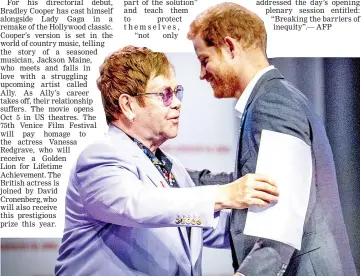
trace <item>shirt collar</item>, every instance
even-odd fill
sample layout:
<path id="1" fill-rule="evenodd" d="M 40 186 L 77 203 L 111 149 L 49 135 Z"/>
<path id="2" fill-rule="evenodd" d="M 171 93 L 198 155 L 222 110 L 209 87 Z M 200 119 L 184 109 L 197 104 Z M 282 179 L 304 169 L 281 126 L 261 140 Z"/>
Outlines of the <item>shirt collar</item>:
<path id="1" fill-rule="evenodd" d="M 170 172 L 172 168 L 172 163 L 162 151 L 158 148 L 154 154 L 145 146 L 138 140 L 128 135 L 128 137 L 136 143 L 143 152 L 151 161 L 154 165 L 157 165 L 164 166 L 167 171 Z"/>
<path id="2" fill-rule="evenodd" d="M 245 89 L 238 100 L 235 106 L 235 109 L 239 118 L 241 118 L 244 112 L 245 107 L 253 89 L 260 78 L 267 72 L 275 68 L 273 67 L 275 66 L 271 65 L 261 70 L 254 76 L 246 87 Z"/>

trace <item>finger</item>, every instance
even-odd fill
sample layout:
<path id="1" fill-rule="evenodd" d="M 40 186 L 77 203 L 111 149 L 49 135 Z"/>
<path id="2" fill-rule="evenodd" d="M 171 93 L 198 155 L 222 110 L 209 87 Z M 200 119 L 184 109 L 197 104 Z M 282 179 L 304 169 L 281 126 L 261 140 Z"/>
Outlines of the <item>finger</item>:
<path id="1" fill-rule="evenodd" d="M 279 192 L 277 187 L 273 186 L 266 182 L 255 181 L 253 187 L 253 189 L 259 191 L 263 191 L 270 194 L 277 196 L 279 195 Z"/>
<path id="2" fill-rule="evenodd" d="M 278 201 L 278 197 L 268 193 L 261 191 L 254 191 L 252 195 L 251 194 L 252 199 L 259 199 L 263 201 L 272 202 L 276 202 Z"/>
<path id="3" fill-rule="evenodd" d="M 253 175 L 254 179 L 254 180 L 264 182 L 270 183 L 269 184 L 276 187 L 277 185 L 275 180 L 271 177 L 267 175 L 261 174 L 255 174 Z"/>
<path id="4" fill-rule="evenodd" d="M 243 202 L 240 204 L 236 204 L 233 206 L 231 207 L 234 209 L 242 209 L 249 208 L 251 206 L 260 206 L 267 207 L 271 204 L 270 203 L 261 199 L 257 198 L 251 198 L 253 199 L 249 199 L 247 202 Z"/>
<path id="5" fill-rule="evenodd" d="M 256 206 L 264 206 L 266 207 L 270 205 L 271 204 L 267 201 L 261 200 L 263 199 L 256 198 L 252 198 L 252 201 L 251 199 L 248 205 L 251 206 L 251 205 Z"/>

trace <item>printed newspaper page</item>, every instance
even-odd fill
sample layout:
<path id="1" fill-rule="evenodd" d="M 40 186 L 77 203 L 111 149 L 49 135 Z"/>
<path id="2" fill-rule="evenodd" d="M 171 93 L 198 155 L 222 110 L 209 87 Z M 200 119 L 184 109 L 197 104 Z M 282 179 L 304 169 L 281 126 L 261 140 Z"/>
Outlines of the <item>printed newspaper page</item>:
<path id="1" fill-rule="evenodd" d="M 89 144 L 102 137 L 108 130 L 100 94 L 96 82 L 99 75 L 99 67 L 108 55 L 119 48 L 129 45 L 149 48 L 154 51 L 165 52 L 175 68 L 177 80 L 185 89 L 178 137 L 165 143 L 162 148 L 179 159 L 185 167 L 199 170 L 206 169 L 216 172 L 233 172 L 237 148 L 239 119 L 235 114 L 235 99 L 215 99 L 210 85 L 199 79 L 200 66 L 191 41 L 187 39 L 189 26 L 196 16 L 207 8 L 224 1 L 210 0 L 137 0 L 130 1 L 100 0 L 2 0 L 0 6 L 0 206 L 1 268 L 3 275 L 52 275 L 63 233 L 65 213 L 65 196 L 70 173 L 80 152 Z M 320 116 L 325 118 L 329 109 L 322 104 L 328 98 L 323 94 L 312 93 L 312 89 L 323 89 L 325 75 L 320 70 L 325 58 L 333 58 L 359 61 L 361 45 L 359 37 L 361 22 L 360 0 L 351 1 L 343 0 L 257 0 L 251 1 L 231 1 L 242 5 L 259 15 L 264 22 L 267 30 L 267 55 L 282 72 L 307 83 L 306 75 L 310 74 L 317 80 L 308 95 Z M 233 275 L 231 250 L 205 248 L 203 254 L 203 275 Z M 359 264 L 359 227 L 354 227 L 352 218 L 345 222 L 350 236 L 355 236 L 355 262 Z M 345 207 L 344 217 L 356 217 L 359 225 L 359 211 L 356 203 L 356 208 Z M 344 144 L 350 151 L 359 151 L 359 144 Z M 15 265 L 14 258 L 22 261 L 25 265 Z M 345 199 L 352 191 L 341 194 L 341 200 Z M 359 75 L 359 68 L 351 74 Z M 353 131 L 359 132 L 358 126 Z M 356 187 L 360 184 L 351 183 Z"/>

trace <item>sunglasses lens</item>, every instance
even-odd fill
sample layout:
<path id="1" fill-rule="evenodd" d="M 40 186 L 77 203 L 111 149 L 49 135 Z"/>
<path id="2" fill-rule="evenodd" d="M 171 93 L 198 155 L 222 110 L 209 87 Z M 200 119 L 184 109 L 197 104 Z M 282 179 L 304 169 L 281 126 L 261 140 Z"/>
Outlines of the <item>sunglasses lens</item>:
<path id="1" fill-rule="evenodd" d="M 175 95 L 176 93 L 176 96 L 181 102 L 183 98 L 183 92 L 184 90 L 182 86 L 181 85 L 177 85 Z"/>
<path id="2" fill-rule="evenodd" d="M 171 104 L 173 97 L 173 93 L 175 93 L 176 97 L 181 101 L 183 97 L 183 88 L 181 85 L 177 85 L 174 92 L 173 91 L 171 87 L 168 87 L 164 89 L 163 98 L 163 102 L 165 106 L 169 106 Z"/>
<path id="3" fill-rule="evenodd" d="M 169 106 L 171 103 L 173 95 L 173 92 L 171 88 L 169 87 L 168 87 L 164 89 L 163 100 L 165 106 Z"/>

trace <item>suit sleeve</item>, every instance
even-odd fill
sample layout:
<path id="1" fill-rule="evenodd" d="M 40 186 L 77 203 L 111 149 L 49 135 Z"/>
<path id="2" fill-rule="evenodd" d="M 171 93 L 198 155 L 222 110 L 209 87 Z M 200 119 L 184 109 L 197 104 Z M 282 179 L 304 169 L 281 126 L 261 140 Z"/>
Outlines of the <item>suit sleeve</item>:
<path id="1" fill-rule="evenodd" d="M 119 154 L 113 146 L 103 144 L 101 145 L 93 145 L 87 148 L 80 156 L 76 165 L 76 176 L 78 180 L 78 186 L 80 197 L 85 209 L 94 219 L 109 223 L 131 227 L 176 227 L 185 225 L 189 226 L 186 220 L 179 220 L 182 218 L 187 218 L 191 217 L 197 220 L 197 227 L 212 227 L 214 220 L 214 206 L 216 194 L 218 187 L 214 186 L 176 189 L 168 188 L 158 188 L 143 184 L 139 178 L 137 165 L 136 167 L 134 160 L 122 158 L 123 154 Z"/>
<path id="2" fill-rule="evenodd" d="M 219 211 L 214 214 L 215 218 L 213 222 L 213 228 L 203 228 L 203 245 L 207 247 L 218 248 L 230 248 L 229 220 L 230 214 L 230 210 L 229 209 L 225 210 Z M 189 174 L 189 170 L 187 171 L 179 161 L 174 157 L 168 154 L 167 155 L 172 161 L 174 166 L 175 166 L 182 171 L 184 178 L 181 178 L 182 184 L 189 187 L 193 187 L 196 185 L 192 179 Z"/>
<path id="3" fill-rule="evenodd" d="M 210 171 L 205 169 L 200 171 L 195 170 L 187 169 L 188 172 L 196 186 L 211 185 L 221 185 L 230 183 L 234 181 L 233 174 L 234 173 L 228 173 L 224 172 L 218 173 L 213 173 Z"/>
<path id="4" fill-rule="evenodd" d="M 283 91 L 286 93 L 265 93 L 253 101 L 255 101 L 249 108 L 245 121 L 244 132 L 242 138 L 244 143 L 248 143 L 249 157 L 241 165 L 241 174 L 254 173 L 256 169 L 257 158 L 262 130 L 268 130 L 294 136 L 310 145 L 311 136 L 310 131 L 309 124 L 302 107 L 298 101 L 294 99 L 289 91 Z M 246 276 L 259 276 L 267 275 L 271 276 L 282 275 L 286 269 L 291 257 L 296 249 L 281 242 L 260 238 L 256 238 L 244 235 L 245 243 L 250 246 L 247 248 L 238 248 L 235 250 L 241 250 L 244 257 L 237 270 L 239 272 Z M 292 225 L 284 225 L 285 231 L 293 231 Z M 250 242 L 255 239 L 257 242 Z"/>

